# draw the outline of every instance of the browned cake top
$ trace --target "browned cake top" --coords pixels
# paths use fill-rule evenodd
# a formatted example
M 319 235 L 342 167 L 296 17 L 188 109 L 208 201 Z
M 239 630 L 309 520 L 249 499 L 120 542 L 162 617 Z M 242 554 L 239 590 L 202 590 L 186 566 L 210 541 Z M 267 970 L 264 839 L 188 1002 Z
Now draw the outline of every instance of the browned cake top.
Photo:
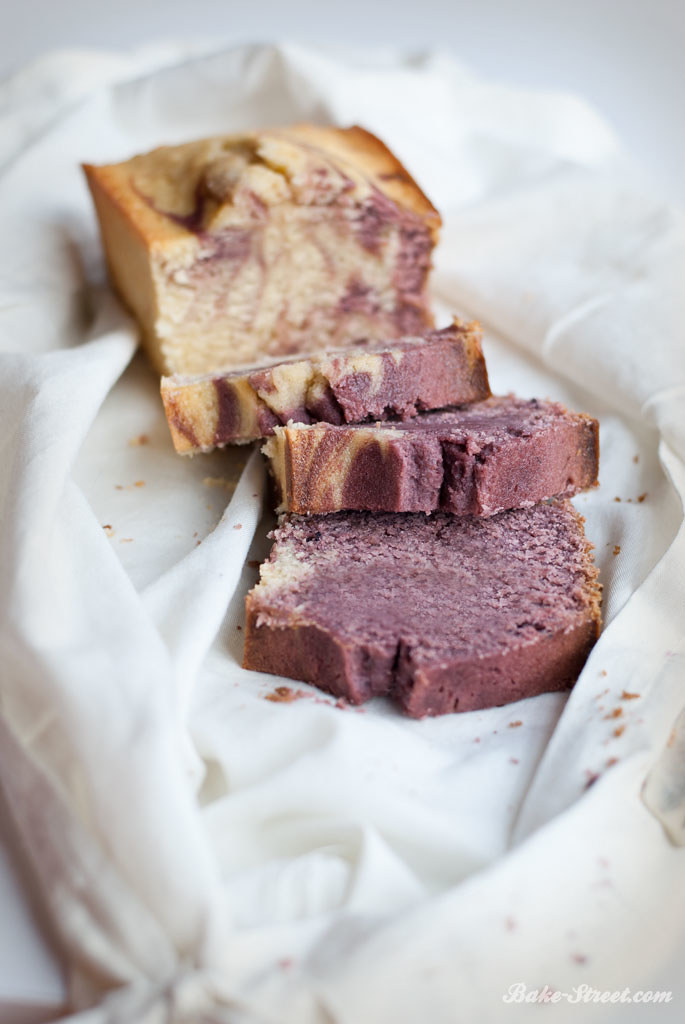
M 304 206 L 325 206 L 342 199 L 356 204 L 368 197 L 383 198 L 420 220 L 436 240 L 441 221 L 438 213 L 403 166 L 379 139 L 360 127 L 339 128 L 302 124 L 267 131 L 215 137 L 174 146 L 164 146 L 117 164 L 84 168 L 90 181 L 95 181 L 111 195 L 148 244 L 172 242 L 190 233 L 216 233 L 229 226 L 259 218 L 268 207 L 288 202 Z

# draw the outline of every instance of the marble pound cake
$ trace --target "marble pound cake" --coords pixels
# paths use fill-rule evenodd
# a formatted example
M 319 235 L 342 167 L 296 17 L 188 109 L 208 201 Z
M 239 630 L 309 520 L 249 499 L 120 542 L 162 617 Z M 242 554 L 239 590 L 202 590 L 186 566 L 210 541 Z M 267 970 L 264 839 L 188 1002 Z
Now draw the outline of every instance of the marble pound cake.
M 148 353 L 161 374 L 194 374 L 246 365 L 295 353 L 342 346 L 360 338 L 386 339 L 419 334 L 433 324 L 425 288 L 441 221 L 438 213 L 402 165 L 379 139 L 358 126 L 345 129 L 302 124 L 265 131 L 220 137 L 160 148 L 118 164 L 84 167 L 96 210 L 111 278 L 124 301 L 138 319 Z
M 193 376 L 176 375 L 162 378 L 161 393 L 175 448 L 179 453 L 190 454 L 229 444 L 249 442 L 273 433 L 274 427 L 293 421 L 304 423 L 320 421 L 337 424 L 392 418 L 403 420 L 415 416 L 419 411 L 481 400 L 490 394 L 478 323 L 465 324 L 456 319 L 450 327 L 425 333 L 422 337 L 399 339 L 393 342 L 358 342 L 350 347 L 231 372 Z
M 263 449 L 269 457 L 282 511 L 320 514 L 344 510 L 410 512 L 443 510 L 458 515 L 488 516 L 509 508 L 526 507 L 551 497 L 570 497 L 597 484 L 599 449 L 598 422 L 587 415 L 570 412 L 559 403 L 520 399 L 510 395 L 494 397 L 456 409 L 424 413 L 403 423 L 381 422 L 370 425 L 291 424 L 276 428 Z
M 288 516 L 275 532 L 271 557 L 262 565 L 260 582 L 248 595 L 244 667 L 309 682 L 356 705 L 378 695 L 390 695 L 409 716 L 416 717 L 485 708 L 568 687 L 574 683 L 598 635 L 600 624 L 600 589 L 581 518 L 568 501 L 556 501 L 483 519 L 438 513 L 431 516 L 344 512 L 326 516 Z

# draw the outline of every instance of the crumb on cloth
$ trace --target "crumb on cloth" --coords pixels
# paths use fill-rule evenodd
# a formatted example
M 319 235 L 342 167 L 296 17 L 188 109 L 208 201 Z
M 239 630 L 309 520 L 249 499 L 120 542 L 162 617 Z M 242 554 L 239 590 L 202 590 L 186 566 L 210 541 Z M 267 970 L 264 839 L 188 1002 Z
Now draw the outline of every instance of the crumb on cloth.
M 222 488 L 228 491 L 233 491 L 235 488 L 235 482 L 225 477 L 218 477 L 208 476 L 203 478 L 202 482 L 205 486 L 212 487 Z
M 291 702 L 307 695 L 304 690 L 296 690 L 287 686 L 281 685 L 265 695 L 264 699 L 274 702 Z

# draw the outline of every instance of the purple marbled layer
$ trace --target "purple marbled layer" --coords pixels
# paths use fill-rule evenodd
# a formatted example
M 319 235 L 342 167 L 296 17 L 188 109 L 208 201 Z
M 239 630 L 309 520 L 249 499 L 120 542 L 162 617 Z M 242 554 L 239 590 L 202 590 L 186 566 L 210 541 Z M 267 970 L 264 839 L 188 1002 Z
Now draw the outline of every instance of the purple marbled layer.
M 489 394 L 489 385 L 478 332 L 474 326 L 457 324 L 440 330 L 429 331 L 422 339 L 401 339 L 388 343 L 366 341 L 357 343 L 349 349 L 332 352 L 325 358 L 328 386 L 307 396 L 304 402 L 274 413 L 262 396 L 275 393 L 274 368 L 284 364 L 246 369 L 217 377 L 213 381 L 218 412 L 213 444 L 219 445 L 271 435 L 275 426 L 293 422 L 300 423 L 325 422 L 335 425 L 381 419 L 404 420 L 427 408 L 439 408 L 452 403 L 474 401 Z M 376 354 L 383 363 L 379 386 L 366 373 L 349 370 L 349 361 L 356 353 Z M 247 409 L 245 395 L 235 386 L 245 379 L 253 393 Z M 187 437 L 192 423 L 175 426 Z M 401 352 L 401 362 L 394 357 Z
M 554 502 L 485 519 L 459 518 L 439 513 L 432 516 L 344 513 L 322 517 L 290 517 L 275 533 L 271 561 L 300 559 L 305 571 L 277 590 L 258 585 L 247 598 L 246 667 L 301 679 L 357 703 L 384 693 L 395 697 L 407 713 L 417 716 L 484 707 L 572 685 L 596 637 L 599 624 L 599 593 L 581 520 L 568 502 Z
M 551 497 L 568 497 L 596 484 L 599 458 L 598 423 L 590 417 L 570 412 L 557 403 L 502 396 L 461 408 L 423 414 L 403 422 L 377 423 L 374 428 L 351 424 L 304 430 L 294 424 L 287 427 L 283 436 L 285 493 L 281 497 L 284 509 L 299 513 L 327 513 L 345 509 L 404 512 L 445 510 L 455 514 L 487 516 L 508 508 L 525 507 Z

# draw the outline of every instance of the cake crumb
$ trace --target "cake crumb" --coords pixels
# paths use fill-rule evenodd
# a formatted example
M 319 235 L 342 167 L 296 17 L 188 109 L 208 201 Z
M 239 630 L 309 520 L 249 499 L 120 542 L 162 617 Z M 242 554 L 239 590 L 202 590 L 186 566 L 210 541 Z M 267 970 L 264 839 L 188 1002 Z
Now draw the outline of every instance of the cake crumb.
M 146 445 L 149 443 L 149 439 L 148 435 L 143 433 L 134 438 L 129 440 L 128 444 L 133 447 Z
M 205 486 L 222 488 L 229 491 L 234 491 L 234 485 L 232 481 L 224 477 L 216 477 L 208 476 L 203 478 L 202 482 Z
M 599 773 L 590 771 L 586 769 L 586 783 L 585 788 L 586 790 L 593 786 L 599 778 Z
M 305 692 L 301 690 L 294 690 L 287 686 L 277 686 L 275 690 L 265 695 L 265 699 L 274 702 L 291 702 L 302 697 L 306 696 Z
M 475 743 L 479 743 L 481 742 L 481 738 L 479 737 L 475 737 L 473 741 Z
M 614 502 L 618 502 L 620 503 L 622 499 L 619 497 L 617 496 L 613 498 Z
M 633 461 L 636 465 L 639 461 L 639 456 L 637 453 L 633 458 Z
M 621 736 L 623 733 L 625 729 L 625 724 L 624 726 L 623 724 L 616 727 L 613 732 L 613 736 L 617 738 Z
M 613 555 L 616 556 L 620 553 L 621 549 L 621 545 L 614 545 L 613 551 Z
M 515 728 L 520 726 L 523 724 L 521 720 L 516 720 L 509 723 L 509 728 Z
M 242 524 L 240 523 L 236 523 L 238 524 L 234 524 L 233 527 L 234 530 L 238 530 L 242 529 Z
M 621 694 L 621 700 L 629 700 L 636 699 L 640 697 L 640 693 L 634 693 L 623 690 Z
M 578 953 L 574 953 L 571 958 L 574 962 L 580 965 L 584 965 L 587 961 L 587 956 L 583 954 Z
M 643 493 L 639 495 L 637 499 L 638 503 L 640 503 L 644 502 L 647 497 L 647 492 L 643 492 Z
M 610 757 L 607 761 L 606 763 L 606 767 L 608 768 L 613 766 L 618 763 L 618 758 L 614 757 Z
M 116 484 L 115 487 L 115 489 L 119 490 L 123 490 L 124 488 L 124 486 L 120 484 Z
M 242 627 L 239 623 L 237 626 L 236 624 L 236 628 L 238 631 L 242 631 Z
M 510 757 L 509 760 L 511 764 L 518 765 L 520 762 L 518 758 L 514 757 Z
M 621 717 L 623 713 L 623 710 L 620 706 L 615 708 L 605 716 L 605 719 L 612 719 L 616 718 Z
M 113 528 L 111 524 L 103 524 L 102 528 L 108 536 L 112 536 L 114 532 Z
M 145 486 L 145 481 L 143 480 L 136 480 L 134 486 L 138 488 Z
M 122 538 L 120 539 L 120 543 L 128 543 L 133 542 L 133 538 L 129 537 L 125 537 L 127 538 Z
M 607 671 L 603 669 L 600 673 L 600 676 L 605 677 L 607 676 Z

